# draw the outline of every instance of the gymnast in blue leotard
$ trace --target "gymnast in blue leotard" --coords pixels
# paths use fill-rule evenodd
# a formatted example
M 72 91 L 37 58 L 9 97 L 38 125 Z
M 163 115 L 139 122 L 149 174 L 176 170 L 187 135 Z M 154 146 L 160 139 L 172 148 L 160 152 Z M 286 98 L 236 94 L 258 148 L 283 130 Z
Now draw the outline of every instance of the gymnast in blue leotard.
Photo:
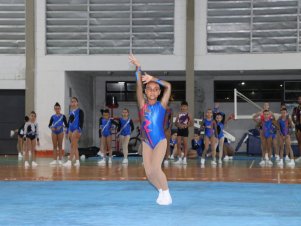
M 206 118 L 204 119 L 203 128 L 205 130 L 204 143 L 205 146 L 202 155 L 201 161 L 201 165 L 204 165 L 207 152 L 209 148 L 209 144 L 211 146 L 212 158 L 211 164 L 214 165 L 216 165 L 216 142 L 217 133 L 216 122 L 213 118 L 213 113 L 212 109 L 208 109 L 206 114 Z
M 122 163 L 123 164 L 128 164 L 128 146 L 131 134 L 134 129 L 134 125 L 132 120 L 129 116 L 129 110 L 126 108 L 124 108 L 122 112 L 122 116 L 118 121 L 118 133 L 120 142 L 120 146 L 122 149 L 122 150 L 124 157 Z
M 222 164 L 223 150 L 225 136 L 224 138 L 224 127 L 226 123 L 234 118 L 234 116 L 232 113 L 227 119 L 223 118 L 225 117 L 225 114 L 221 112 L 217 112 L 216 114 L 215 112 L 216 130 L 216 137 L 217 139 L 216 146 L 215 150 L 216 149 L 218 145 L 219 151 L 219 158 L 218 163 L 221 164 Z
M 274 130 L 273 126 L 277 126 L 276 127 L 278 130 L 278 125 L 275 121 L 271 116 L 271 112 L 268 110 L 264 110 L 263 113 L 263 120 L 261 120 L 262 136 L 261 136 L 263 151 L 264 149 L 264 155 L 262 156 L 268 155 L 268 162 L 271 166 L 272 164 L 271 160 L 272 150 L 271 152 L 272 146 L 272 140 L 274 132 Z
M 78 99 L 76 97 L 72 97 L 71 100 L 70 106 L 70 110 L 68 124 L 68 136 L 71 142 L 71 149 L 69 159 L 64 165 L 64 166 L 69 167 L 72 165 L 73 157 L 75 157 L 76 161 L 74 165 L 75 166 L 80 166 L 79 158 L 78 143 L 79 139 L 80 139 L 83 127 L 84 121 L 84 112 L 79 107 Z
M 156 202 L 160 205 L 170 205 L 172 201 L 169 191 L 166 177 L 161 168 L 161 165 L 165 155 L 167 143 L 164 132 L 164 118 L 171 92 L 171 85 L 167 82 L 154 77 L 145 73 L 145 75 L 141 75 L 141 66 L 138 60 L 132 55 L 129 56 L 130 62 L 136 66 L 136 70 L 137 90 L 136 88 L 138 105 L 140 110 L 140 114 L 142 121 L 142 126 L 141 126 L 143 138 L 143 162 L 147 178 L 159 191 L 159 195 Z M 163 95 L 160 102 L 157 100 L 161 92 L 160 86 L 164 87 Z M 143 82 L 145 85 L 145 91 L 146 99 L 144 99 L 143 90 Z
M 107 151 L 109 152 L 109 156 L 108 163 L 111 164 L 112 162 L 112 149 L 111 145 L 112 141 L 112 135 L 111 130 L 114 124 L 116 126 L 118 125 L 114 120 L 113 118 L 110 118 L 110 113 L 108 109 L 106 109 L 103 111 L 103 115 L 100 119 L 99 124 L 99 129 L 101 132 L 101 148 L 104 150 L 101 150 L 103 154 L 103 159 L 98 162 L 99 165 L 107 163 L 106 162 Z
M 48 127 L 50 128 L 52 132 L 53 152 L 53 161 L 49 164 L 51 165 L 62 164 L 62 157 L 63 155 L 62 146 L 64 135 L 64 127 L 67 128 L 68 126 L 67 120 L 65 115 L 61 113 L 61 107 L 59 103 L 56 103 L 54 106 L 55 114 L 51 116 L 50 121 Z
M 285 144 L 286 155 L 287 160 L 289 157 L 290 161 L 287 164 L 295 166 L 294 158 L 294 154 L 292 150 L 291 144 L 291 140 L 290 131 L 293 127 L 293 124 L 291 119 L 290 119 L 286 108 L 282 108 L 281 110 L 281 114 L 278 120 L 279 127 L 280 133 L 280 140 L 279 138 L 280 144 L 280 160 L 277 164 L 281 166 L 283 166 L 284 146 Z

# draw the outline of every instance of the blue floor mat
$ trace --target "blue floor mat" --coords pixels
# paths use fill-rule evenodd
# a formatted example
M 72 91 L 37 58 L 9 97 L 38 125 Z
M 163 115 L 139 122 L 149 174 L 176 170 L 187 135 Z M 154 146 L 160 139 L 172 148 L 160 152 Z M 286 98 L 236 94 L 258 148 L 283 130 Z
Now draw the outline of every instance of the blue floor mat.
M 255 226 L 259 225 L 266 226 L 301 226 L 301 217 L 300 213 L 301 205 L 301 185 L 275 184 L 195 182 L 169 182 L 170 188 L 173 199 L 173 206 L 158 206 L 155 202 L 158 193 L 148 182 L 142 181 L 64 181 L 62 182 L 0 182 L 0 219 L 1 225 L 79 225 L 83 226 L 87 225 L 112 225 L 133 226 L 137 225 L 184 226 L 188 225 L 219 226 Z

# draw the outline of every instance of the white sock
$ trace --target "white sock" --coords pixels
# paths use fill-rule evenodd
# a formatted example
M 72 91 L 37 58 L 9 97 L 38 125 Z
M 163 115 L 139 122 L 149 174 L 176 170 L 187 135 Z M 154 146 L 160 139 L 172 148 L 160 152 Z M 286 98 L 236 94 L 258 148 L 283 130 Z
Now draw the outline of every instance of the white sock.
M 165 196 L 170 196 L 169 189 L 165 190 L 162 191 L 164 196 L 167 197 Z
M 76 163 L 79 163 L 79 160 L 76 160 Z
M 160 194 L 163 190 L 162 189 L 158 189 L 158 190 Z

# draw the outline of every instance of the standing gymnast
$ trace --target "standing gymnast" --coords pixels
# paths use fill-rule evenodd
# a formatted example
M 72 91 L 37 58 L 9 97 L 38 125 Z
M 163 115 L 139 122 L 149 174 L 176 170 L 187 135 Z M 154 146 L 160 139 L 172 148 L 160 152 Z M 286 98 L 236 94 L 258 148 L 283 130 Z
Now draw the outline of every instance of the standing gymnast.
M 264 111 L 267 111 L 271 113 L 269 115 L 270 119 L 274 118 L 274 114 L 270 111 L 269 107 L 269 103 L 265 102 L 263 105 L 263 110 L 258 112 L 253 115 L 253 120 L 256 122 L 259 129 L 261 143 L 261 147 L 262 159 L 260 163 L 260 165 L 265 165 L 266 161 L 270 160 L 269 159 L 269 155 L 273 154 L 272 153 L 272 149 L 271 147 L 268 153 L 267 152 L 266 154 L 263 146 L 263 140 L 265 139 L 262 127 L 262 125 L 264 122 L 265 121 L 264 116 Z M 280 149 L 275 149 L 278 150 Z
M 201 165 L 204 165 L 207 152 L 209 148 L 209 144 L 211 146 L 212 158 L 211 164 L 214 165 L 216 165 L 216 142 L 217 142 L 216 138 L 218 137 L 217 130 L 217 126 L 216 122 L 213 118 L 213 113 L 212 109 L 208 109 L 206 113 L 206 117 L 204 120 L 203 127 L 205 130 L 204 141 L 204 145 L 205 145 L 201 160 Z
M 292 121 L 289 117 L 288 113 L 286 108 L 282 108 L 281 111 L 281 115 L 278 120 L 278 122 L 280 129 L 280 159 L 277 163 L 278 166 L 283 166 L 284 145 L 285 143 L 286 154 L 290 156 L 290 161 L 287 161 L 286 164 L 288 166 L 295 166 L 294 154 L 291 147 L 291 143 L 290 130 L 291 130 L 293 126 Z
M 120 141 L 120 145 L 122 148 L 123 153 L 124 157 L 122 164 L 128 164 L 128 145 L 130 138 L 130 136 L 134 129 L 134 125 L 132 119 L 129 118 L 129 110 L 126 108 L 124 108 L 122 112 L 122 116 L 119 120 L 118 125 L 118 134 Z
M 117 126 L 119 125 L 111 118 L 110 117 L 110 113 L 108 109 L 105 109 L 103 112 L 103 116 L 100 121 L 99 124 L 99 128 L 101 132 L 101 142 L 102 154 L 103 158 L 99 161 L 98 162 L 99 165 L 105 164 L 106 162 L 107 151 L 109 151 L 109 158 L 108 163 L 111 164 L 112 162 L 112 149 L 111 145 L 112 139 L 112 135 L 111 131 L 112 127 L 113 124 Z
M 193 124 L 193 120 L 191 116 L 188 111 L 188 103 L 184 100 L 181 104 L 180 111 L 177 116 L 176 120 L 175 125 L 178 128 L 177 133 L 177 145 L 178 157 L 178 161 L 175 162 L 175 164 L 182 164 L 186 165 L 187 164 L 188 144 L 189 126 L 190 128 Z M 181 155 L 181 151 L 182 141 L 183 139 L 183 142 L 184 156 L 182 161 Z
M 51 130 L 52 132 L 51 137 L 52 135 L 53 151 L 53 161 L 49 163 L 51 164 L 50 165 L 62 164 L 62 157 L 63 153 L 62 148 L 62 144 L 64 136 L 64 126 L 67 127 L 67 120 L 65 115 L 61 114 L 61 107 L 59 103 L 55 103 L 54 108 L 55 114 L 51 116 L 50 121 L 48 126 Z
M 76 161 L 74 165 L 75 166 L 80 166 L 79 155 L 78 146 L 78 142 L 81 136 L 84 122 L 84 112 L 79 107 L 78 99 L 76 97 L 72 97 L 70 105 L 71 109 L 69 114 L 68 127 L 68 137 L 71 143 L 71 149 L 69 159 L 65 164 L 64 162 L 64 166 L 69 167 L 72 165 L 72 162 L 75 156 Z
M 218 163 L 221 164 L 222 164 L 223 151 L 224 141 L 225 140 L 224 135 L 224 127 L 228 121 L 234 118 L 234 115 L 232 114 L 225 120 L 224 118 L 225 116 L 226 115 L 219 112 L 215 114 L 215 116 L 217 132 L 217 140 L 215 148 L 215 151 L 218 145 L 219 151 L 219 158 Z
M 296 162 L 301 162 L 301 96 L 299 96 L 298 99 L 298 106 L 293 109 L 292 118 L 293 121 L 295 125 L 295 132 L 298 143 L 299 153 L 300 153 L 300 157 L 296 159 Z
M 26 144 L 25 153 L 25 167 L 29 167 L 30 166 L 29 161 L 29 151 L 31 151 L 32 163 L 32 167 L 36 167 L 38 165 L 36 162 L 36 157 L 35 153 L 36 149 L 36 145 L 40 146 L 39 139 L 39 134 L 38 125 L 36 122 L 36 114 L 33 110 L 30 114 L 29 119 L 29 121 L 25 123 L 24 128 L 24 140 Z
M 272 166 L 273 164 L 272 160 L 271 162 L 272 152 L 272 141 L 274 133 L 275 128 L 275 126 L 278 131 L 279 127 L 277 123 L 272 116 L 270 111 L 266 109 L 266 110 L 263 111 L 263 120 L 254 118 L 254 120 L 258 122 L 260 126 L 262 135 L 261 136 L 262 147 L 263 149 L 262 157 L 265 156 L 265 162 L 263 158 L 259 164 L 262 166 L 267 165 L 268 165 Z
M 146 174 L 148 179 L 159 191 L 159 195 L 156 202 L 160 205 L 168 205 L 172 204 L 172 199 L 169 190 L 166 176 L 162 170 L 161 165 L 165 155 L 167 142 L 164 132 L 164 118 L 171 92 L 171 85 L 167 82 L 154 77 L 145 73 L 145 75 L 141 75 L 141 66 L 138 60 L 133 55 L 129 55 L 129 59 L 132 64 L 136 66 L 137 94 L 137 99 L 142 121 L 142 131 L 143 143 L 142 141 L 143 149 L 143 161 Z M 161 101 L 157 100 L 161 92 L 160 85 L 164 87 L 164 92 Z M 146 99 L 144 99 L 142 82 L 146 85 L 145 90 Z

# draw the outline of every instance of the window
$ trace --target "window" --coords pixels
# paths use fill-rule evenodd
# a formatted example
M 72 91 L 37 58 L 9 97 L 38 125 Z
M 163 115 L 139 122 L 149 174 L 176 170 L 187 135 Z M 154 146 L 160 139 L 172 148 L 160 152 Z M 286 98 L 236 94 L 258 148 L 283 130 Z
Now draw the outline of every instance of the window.
M 0 3 L 1 18 L 0 21 L 0 54 L 25 54 L 25 0 L 16 0 L 12 1 L 4 0 L 6 1 L 1 0 Z
M 281 102 L 285 99 L 283 98 L 284 92 L 284 81 L 277 80 L 275 81 L 268 80 L 262 81 L 243 81 L 239 80 L 235 81 L 214 81 L 214 100 L 217 102 L 234 102 L 234 90 L 235 88 L 241 93 L 253 101 L 258 102 L 268 101 L 269 102 Z M 237 101 L 242 101 L 239 97 Z
M 132 102 L 136 102 L 136 82 L 130 82 L 126 81 L 122 82 L 113 82 L 109 81 L 107 82 L 106 83 L 106 96 L 115 96 L 117 99 L 117 101 Z M 172 96 L 174 101 L 181 101 L 185 100 L 186 96 L 185 91 L 185 81 L 171 81 L 172 89 Z M 160 97 L 159 95 L 159 99 L 163 96 L 163 91 L 162 90 Z
M 131 52 L 138 54 L 172 54 L 174 43 L 174 0 L 81 0 L 46 0 L 46 44 L 47 54 L 128 54 Z
M 300 1 L 296 0 L 248 0 L 242 0 L 238 1 L 232 0 L 208 0 L 207 19 L 207 51 L 211 53 L 253 53 L 276 52 L 299 52 L 300 48 Z

